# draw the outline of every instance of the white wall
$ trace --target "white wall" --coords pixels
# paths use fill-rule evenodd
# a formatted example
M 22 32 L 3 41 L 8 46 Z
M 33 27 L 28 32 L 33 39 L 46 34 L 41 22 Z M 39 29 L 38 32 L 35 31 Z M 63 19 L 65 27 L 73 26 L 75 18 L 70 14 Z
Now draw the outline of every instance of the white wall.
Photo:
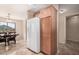
M 59 25 L 58 27 L 59 23 L 59 5 L 58 4 L 54 4 L 52 5 L 56 8 L 57 12 L 57 54 L 59 52 L 58 48 L 59 36 Z
M 27 23 L 25 19 L 23 22 L 23 33 L 24 39 L 26 42 L 27 38 Z
M 62 13 L 64 14 L 59 14 L 59 15 L 58 28 L 58 33 L 59 31 L 58 38 L 58 43 L 64 43 L 65 45 L 66 41 L 66 16 L 75 15 L 75 14 L 79 14 L 79 11 L 69 11 L 71 12 Z

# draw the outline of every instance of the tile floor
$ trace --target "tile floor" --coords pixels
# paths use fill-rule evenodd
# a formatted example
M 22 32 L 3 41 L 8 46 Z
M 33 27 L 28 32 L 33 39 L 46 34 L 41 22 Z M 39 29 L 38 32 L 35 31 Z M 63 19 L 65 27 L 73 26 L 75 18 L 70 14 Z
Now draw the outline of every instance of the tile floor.
M 70 41 L 66 44 L 59 44 L 58 50 L 59 50 L 57 54 L 58 55 L 79 55 L 79 42 L 74 42 Z
M 0 55 L 45 55 L 43 53 L 39 53 L 37 54 L 33 52 L 28 49 L 27 48 L 26 41 L 22 40 L 18 40 L 15 45 L 14 43 L 13 45 L 13 42 L 11 42 L 10 46 L 5 46 L 5 44 L 4 43 L 0 43 Z M 58 51 L 57 55 L 79 55 L 79 43 L 72 44 L 69 40 L 68 44 L 59 44 Z
M 11 42 L 10 46 L 5 46 L 4 43 L 0 43 L 0 55 L 42 55 L 44 54 L 40 53 L 37 54 L 33 52 L 28 49 L 27 50 L 26 44 L 24 40 L 20 40 L 15 43 L 17 44 L 13 44 L 13 42 Z

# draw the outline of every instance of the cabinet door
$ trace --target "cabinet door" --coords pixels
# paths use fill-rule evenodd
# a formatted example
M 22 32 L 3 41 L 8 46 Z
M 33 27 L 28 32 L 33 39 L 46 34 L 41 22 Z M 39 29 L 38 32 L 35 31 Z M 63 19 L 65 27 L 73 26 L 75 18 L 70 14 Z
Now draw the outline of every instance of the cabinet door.
M 52 20 L 50 16 L 49 17 L 41 18 L 41 51 L 45 53 L 46 54 L 51 54 L 51 47 L 52 35 Z

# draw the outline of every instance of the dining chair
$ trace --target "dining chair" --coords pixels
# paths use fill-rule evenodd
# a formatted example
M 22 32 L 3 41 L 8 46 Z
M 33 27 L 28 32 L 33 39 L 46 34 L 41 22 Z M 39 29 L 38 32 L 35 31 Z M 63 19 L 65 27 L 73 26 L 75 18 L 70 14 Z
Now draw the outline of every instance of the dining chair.
M 0 34 L 0 43 L 5 42 L 5 47 L 6 45 L 6 40 L 5 36 L 1 36 Z

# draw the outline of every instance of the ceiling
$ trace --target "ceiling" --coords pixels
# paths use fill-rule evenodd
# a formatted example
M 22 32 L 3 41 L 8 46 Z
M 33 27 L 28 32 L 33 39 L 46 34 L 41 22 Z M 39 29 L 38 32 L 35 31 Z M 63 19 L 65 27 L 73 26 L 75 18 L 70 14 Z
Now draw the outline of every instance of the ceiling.
M 44 8 L 50 5 L 44 4 L 27 4 L 29 5 L 25 4 L 0 4 L 0 17 L 7 17 L 9 12 L 10 16 L 10 18 L 17 19 L 24 19 L 22 20 L 26 19 L 28 9 L 29 10 L 31 10 L 35 12 L 41 9 L 42 8 Z
M 43 8 L 50 6 L 50 4 L 31 4 L 33 5 L 29 5 L 31 6 L 31 10 L 34 12 L 36 12 Z
M 32 10 L 32 11 L 36 12 L 43 8 L 47 7 L 51 4 L 0 4 L 0 17 L 7 17 L 8 15 L 8 13 L 10 13 L 10 17 L 14 19 L 19 19 L 23 20 L 27 18 L 27 14 L 28 10 Z M 59 10 L 65 10 L 65 12 L 69 11 L 73 11 L 77 10 L 78 12 L 79 8 L 79 4 L 60 4 L 59 6 Z
M 60 3 L 59 8 L 62 12 L 62 10 L 65 12 L 69 11 L 68 12 L 74 11 L 78 11 L 79 9 L 79 4 L 61 4 Z
M 16 19 L 25 19 L 26 13 L 26 11 L 30 9 L 28 5 L 20 4 L 0 4 L 0 17 L 7 17 L 8 15 L 8 13 L 10 13 L 10 17 Z

